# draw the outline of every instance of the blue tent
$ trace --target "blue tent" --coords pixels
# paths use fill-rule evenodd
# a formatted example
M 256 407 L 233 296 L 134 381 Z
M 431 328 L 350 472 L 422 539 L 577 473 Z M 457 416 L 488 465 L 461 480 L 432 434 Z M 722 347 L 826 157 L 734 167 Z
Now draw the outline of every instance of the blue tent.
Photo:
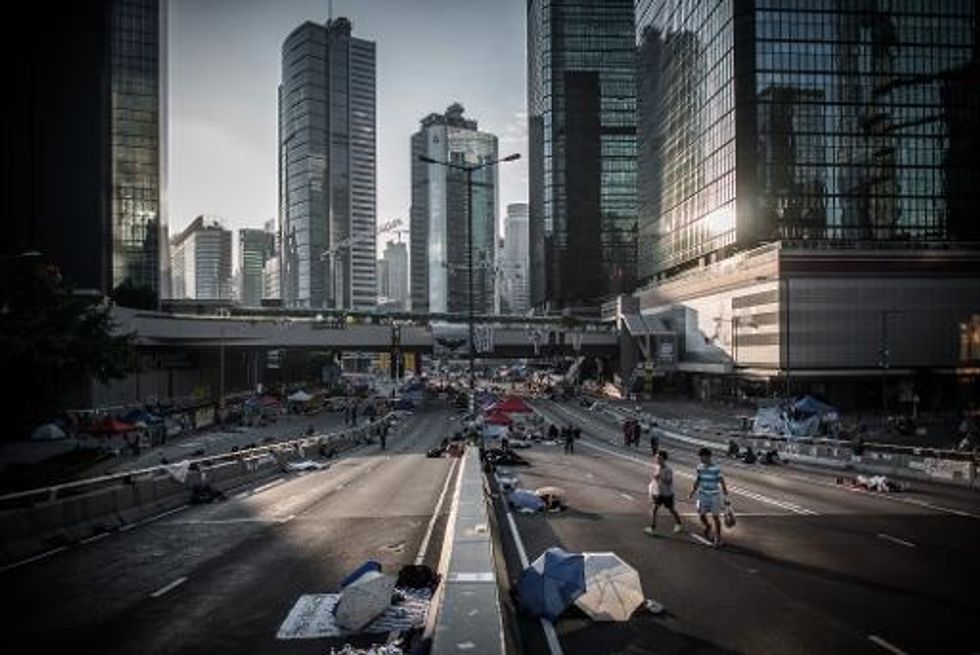
M 508 499 L 514 507 L 520 509 L 524 508 L 536 511 L 543 509 L 545 505 L 541 498 L 534 493 L 523 489 L 516 489 L 509 494 Z
M 543 616 L 553 621 L 580 596 L 586 591 L 583 555 L 569 553 L 558 547 L 552 547 L 547 550 L 532 564 L 524 570 L 518 583 L 518 598 L 523 609 L 533 616 Z
M 800 398 L 794 402 L 793 409 L 802 414 L 816 414 L 822 416 L 829 413 L 838 411 L 834 407 L 820 401 L 808 395 Z

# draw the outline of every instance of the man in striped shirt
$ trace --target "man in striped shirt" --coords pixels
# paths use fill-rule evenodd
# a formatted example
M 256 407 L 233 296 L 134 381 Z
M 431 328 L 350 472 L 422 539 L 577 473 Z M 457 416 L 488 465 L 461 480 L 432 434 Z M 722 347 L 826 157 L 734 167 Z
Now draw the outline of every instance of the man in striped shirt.
M 711 450 L 703 446 L 698 453 L 701 463 L 697 466 L 694 484 L 689 497 L 693 497 L 697 492 L 697 510 L 704 529 L 704 536 L 716 546 L 721 546 L 721 525 L 720 516 L 728 493 L 726 483 L 719 466 L 713 463 Z M 706 518 L 708 513 L 712 514 L 714 531 Z

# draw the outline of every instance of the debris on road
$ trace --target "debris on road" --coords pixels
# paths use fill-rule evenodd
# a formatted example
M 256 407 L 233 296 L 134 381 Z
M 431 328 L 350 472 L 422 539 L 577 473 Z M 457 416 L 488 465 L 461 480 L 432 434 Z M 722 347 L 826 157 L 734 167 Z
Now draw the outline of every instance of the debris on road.
M 324 463 L 307 459 L 288 463 L 284 468 L 287 472 L 299 471 L 318 470 L 326 469 L 328 465 Z

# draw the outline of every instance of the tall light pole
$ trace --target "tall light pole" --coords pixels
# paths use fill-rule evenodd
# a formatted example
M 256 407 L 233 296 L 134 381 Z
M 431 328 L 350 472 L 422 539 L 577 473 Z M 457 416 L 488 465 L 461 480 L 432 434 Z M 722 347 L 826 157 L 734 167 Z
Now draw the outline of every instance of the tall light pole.
M 520 153 L 514 153 L 501 159 L 491 159 L 475 165 L 458 164 L 448 161 L 442 161 L 423 155 L 419 155 L 419 160 L 425 163 L 436 164 L 464 172 L 466 176 L 467 202 L 467 241 L 468 263 L 468 322 L 469 344 L 468 352 L 469 358 L 469 383 L 470 393 L 469 406 L 471 412 L 475 410 L 475 363 L 474 334 L 474 293 L 473 238 L 472 185 L 472 176 L 474 172 L 500 163 L 514 161 L 520 158 Z

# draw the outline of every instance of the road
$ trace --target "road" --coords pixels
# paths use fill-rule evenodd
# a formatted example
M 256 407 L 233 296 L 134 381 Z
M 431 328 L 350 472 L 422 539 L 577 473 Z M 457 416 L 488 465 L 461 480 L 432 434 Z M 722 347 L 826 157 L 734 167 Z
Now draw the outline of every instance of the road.
M 369 444 L 332 461 L 328 469 L 301 474 L 290 474 L 240 491 L 221 503 L 191 506 L 147 524 L 80 545 L 0 574 L 6 600 L 5 626 L 0 641 L 2 652 L 199 653 L 323 653 L 338 642 L 325 639 L 277 640 L 277 630 L 301 594 L 334 592 L 343 576 L 369 557 L 382 562 L 384 571 L 394 574 L 418 555 L 435 568 L 449 503 L 438 504 L 457 460 L 425 458 L 424 451 L 438 443 L 452 426 L 450 410 L 437 408 L 416 413 L 390 437 L 387 452 Z
M 641 608 L 627 624 L 595 623 L 573 608 L 555 624 L 564 653 L 730 652 L 735 653 L 908 653 L 929 652 L 974 653 L 980 651 L 980 602 L 975 589 L 980 576 L 980 495 L 972 491 L 919 483 L 910 491 L 888 495 L 859 492 L 836 484 L 832 473 L 746 465 L 719 457 L 739 520 L 720 550 L 702 544 L 692 501 L 686 499 L 696 458 L 690 447 L 667 440 L 678 496 L 678 508 L 689 532 L 671 534 L 672 520 L 661 513 L 656 538 L 641 532 L 648 521 L 649 452 L 623 448 L 620 429 L 613 421 L 573 404 L 538 401 L 535 407 L 551 421 L 580 424 L 584 433 L 574 455 L 563 455 L 560 446 L 539 445 L 523 452 L 533 466 L 512 468 L 527 489 L 554 484 L 567 489 L 569 510 L 561 514 L 514 515 L 519 534 L 531 560 L 553 544 L 574 551 L 614 551 L 639 570 L 646 594 L 666 606 L 663 615 L 652 615 Z M 525 653 L 548 652 L 539 625 L 518 616 L 519 640 Z M 507 565 L 514 576 L 519 568 L 509 537 L 505 537 Z M 507 519 L 498 512 L 498 522 L 505 527 Z

